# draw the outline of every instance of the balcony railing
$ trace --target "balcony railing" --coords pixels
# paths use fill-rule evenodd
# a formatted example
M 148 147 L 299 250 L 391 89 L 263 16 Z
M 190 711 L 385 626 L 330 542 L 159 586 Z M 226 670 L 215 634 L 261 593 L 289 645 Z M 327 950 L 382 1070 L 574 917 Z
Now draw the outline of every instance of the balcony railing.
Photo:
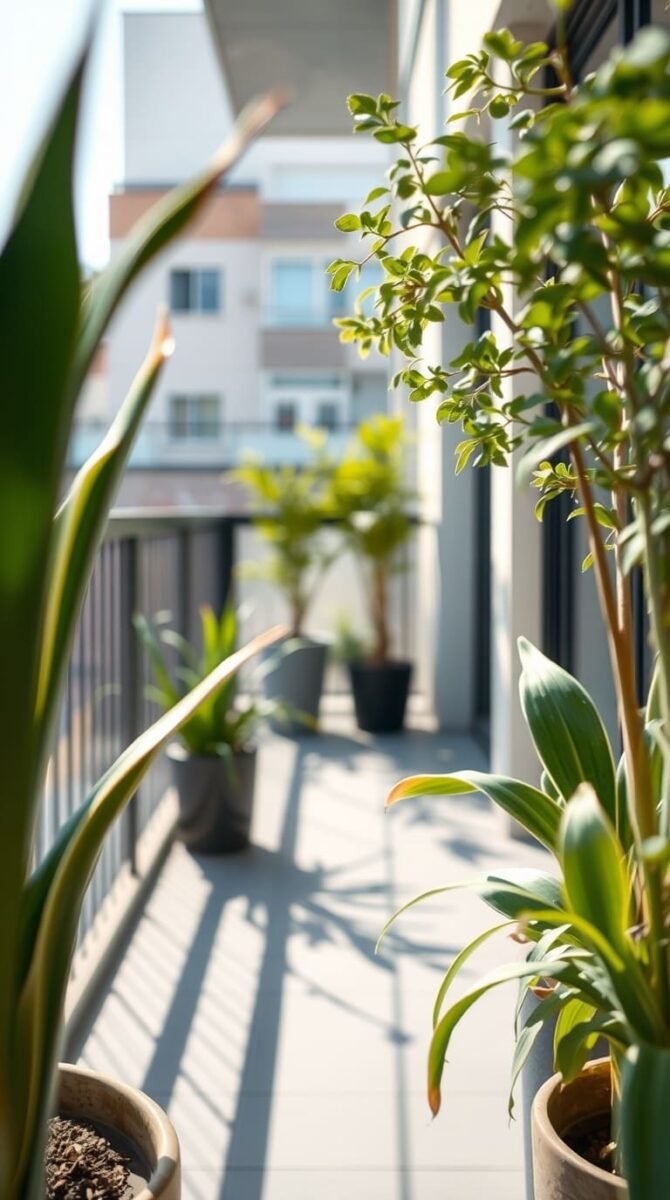
M 284 428 L 275 423 L 253 422 L 224 423 L 182 431 L 164 422 L 148 421 L 140 431 L 130 461 L 130 468 L 191 468 L 198 467 L 227 469 L 238 465 L 247 454 L 257 455 L 269 464 L 286 463 L 298 466 L 307 461 L 312 451 L 300 434 L 298 424 Z M 107 429 L 108 422 L 82 421 L 75 426 L 68 453 L 68 466 L 76 470 L 98 446 Z M 324 427 L 327 449 L 335 457 L 342 455 L 355 427 L 347 423 Z
M 93 784 L 121 751 L 158 713 L 145 696 L 149 668 L 132 627 L 134 612 L 170 611 L 175 627 L 188 637 L 197 637 L 200 605 L 209 603 L 219 610 L 228 595 L 240 602 L 242 639 L 287 616 L 273 588 L 245 579 L 236 568 L 245 561 L 257 560 L 263 554 L 249 516 L 202 512 L 118 511 L 112 517 L 95 567 L 73 647 L 55 750 L 50 761 L 37 845 L 39 859 L 47 852 L 63 822 L 78 808 Z M 157 867 L 175 826 L 167 760 L 161 758 L 153 767 L 107 839 L 85 900 L 71 990 L 75 1020 Z M 363 598 L 354 565 L 346 554 L 338 556 L 315 601 L 309 632 L 328 635 L 344 602 L 356 626 L 362 621 Z M 397 654 L 413 658 L 414 571 L 394 577 L 391 602 Z M 330 665 L 325 688 L 331 694 L 344 691 L 347 682 L 341 667 Z M 336 529 L 324 529 L 325 539 L 337 537 Z

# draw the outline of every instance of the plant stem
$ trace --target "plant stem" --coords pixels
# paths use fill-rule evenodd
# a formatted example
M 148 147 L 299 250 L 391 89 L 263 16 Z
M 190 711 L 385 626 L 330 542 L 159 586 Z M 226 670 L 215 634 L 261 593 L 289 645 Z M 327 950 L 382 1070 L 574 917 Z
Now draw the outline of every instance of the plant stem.
M 375 636 L 374 661 L 382 663 L 388 661 L 390 649 L 390 637 L 388 625 L 388 595 L 386 566 L 384 562 L 375 561 L 372 568 L 371 599 L 371 612 Z

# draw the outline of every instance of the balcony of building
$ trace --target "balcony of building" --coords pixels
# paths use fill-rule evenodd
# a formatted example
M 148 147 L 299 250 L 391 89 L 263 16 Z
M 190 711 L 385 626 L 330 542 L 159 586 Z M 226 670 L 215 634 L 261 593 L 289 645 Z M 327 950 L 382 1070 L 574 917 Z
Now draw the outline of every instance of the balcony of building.
M 513 839 L 482 798 L 424 799 L 385 816 L 384 796 L 395 779 L 412 772 L 483 766 L 485 755 L 472 737 L 438 732 L 425 676 L 417 669 L 406 733 L 377 737 L 357 731 L 342 674 L 330 668 L 319 733 L 293 739 L 268 731 L 261 738 L 252 847 L 234 857 L 196 856 L 174 840 L 176 807 L 166 760 L 156 764 L 107 841 L 87 898 L 69 996 L 69 1054 L 89 1066 L 139 1086 L 168 1108 L 183 1149 L 184 1200 L 328 1200 L 345 1194 L 377 1200 L 426 1200 L 438 1196 L 518 1198 L 522 1184 L 521 1130 L 507 1122 L 505 1101 L 511 1052 L 513 994 L 498 995 L 453 1047 L 443 1117 L 431 1124 L 423 1084 L 432 999 L 454 951 L 482 926 L 477 901 L 457 893 L 409 913 L 375 954 L 375 939 L 394 908 L 419 890 L 470 876 L 502 862 L 539 865 L 544 853 Z M 243 636 L 281 616 L 267 594 L 238 578 L 235 565 L 255 553 L 255 533 L 246 521 L 229 515 L 118 513 L 112 519 L 95 571 L 75 644 L 56 750 L 51 765 L 39 847 L 42 853 L 94 779 L 155 712 L 144 693 L 148 669 L 132 630 L 132 613 L 170 610 L 180 630 L 193 634 L 200 603 L 219 605 L 232 590 L 247 608 Z M 315 609 L 312 628 L 325 628 L 337 605 L 360 606 L 347 562 L 339 559 Z M 414 587 L 408 574 L 396 578 L 392 609 L 398 652 L 414 658 Z

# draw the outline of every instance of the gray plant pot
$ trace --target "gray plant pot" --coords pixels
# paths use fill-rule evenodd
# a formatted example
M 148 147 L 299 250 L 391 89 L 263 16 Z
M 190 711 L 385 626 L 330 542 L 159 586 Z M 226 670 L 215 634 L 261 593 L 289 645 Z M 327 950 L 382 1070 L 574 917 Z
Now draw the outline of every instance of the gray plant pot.
M 307 638 L 296 639 L 291 638 L 270 647 L 264 654 L 265 671 L 264 678 L 264 689 L 266 698 L 287 706 L 287 716 L 272 718 L 270 724 L 275 731 L 294 737 L 315 732 L 318 726 L 318 718 L 327 654 L 326 644 Z M 296 645 L 291 647 L 290 643 L 295 641 Z
M 168 749 L 179 806 L 178 836 L 190 848 L 201 853 L 227 853 L 240 850 L 248 845 L 253 809 L 256 763 L 256 748 L 233 753 L 232 760 L 213 756 L 191 756 L 179 743 L 172 743 Z

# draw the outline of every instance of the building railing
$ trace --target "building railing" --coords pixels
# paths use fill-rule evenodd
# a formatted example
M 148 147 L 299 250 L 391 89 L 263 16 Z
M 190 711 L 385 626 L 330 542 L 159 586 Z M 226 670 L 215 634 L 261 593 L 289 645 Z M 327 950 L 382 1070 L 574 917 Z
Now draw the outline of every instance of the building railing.
M 239 465 L 247 455 L 256 455 L 269 464 L 286 463 L 299 466 L 307 461 L 313 451 L 300 434 L 299 422 L 283 427 L 279 423 L 261 422 L 237 422 L 204 423 L 201 428 L 179 429 L 167 422 L 147 421 L 139 432 L 130 460 L 130 468 L 163 468 L 186 469 L 204 467 L 226 469 Z M 76 470 L 98 446 L 108 427 L 108 421 L 82 420 L 75 425 L 68 452 L 68 467 Z M 343 454 L 356 426 L 345 421 L 321 426 L 325 435 L 327 450 L 336 458 Z
M 37 838 L 38 859 L 47 852 L 59 828 L 80 805 L 95 782 L 116 757 L 158 714 L 146 695 L 149 667 L 133 628 L 133 614 L 169 611 L 175 627 L 188 638 L 198 637 L 200 605 L 208 603 L 219 610 L 229 595 L 241 603 L 241 639 L 287 616 L 274 590 L 244 578 L 239 563 L 259 558 L 262 552 L 250 517 L 204 511 L 120 510 L 112 515 L 94 570 L 73 647 L 55 748 L 48 767 L 46 792 Z M 162 756 L 143 780 L 138 791 L 107 838 L 85 900 L 72 981 L 87 980 L 111 946 L 112 930 L 124 919 L 125 896 L 134 895 L 150 875 L 175 826 L 167 761 Z M 316 599 L 309 633 L 330 633 L 345 596 L 355 625 L 360 625 L 363 600 L 353 563 L 340 554 Z M 408 571 L 393 580 L 392 612 L 399 655 L 413 657 L 414 571 Z M 342 691 L 346 682 L 341 668 L 330 667 L 326 691 Z M 336 529 L 325 528 L 324 538 L 337 537 Z

